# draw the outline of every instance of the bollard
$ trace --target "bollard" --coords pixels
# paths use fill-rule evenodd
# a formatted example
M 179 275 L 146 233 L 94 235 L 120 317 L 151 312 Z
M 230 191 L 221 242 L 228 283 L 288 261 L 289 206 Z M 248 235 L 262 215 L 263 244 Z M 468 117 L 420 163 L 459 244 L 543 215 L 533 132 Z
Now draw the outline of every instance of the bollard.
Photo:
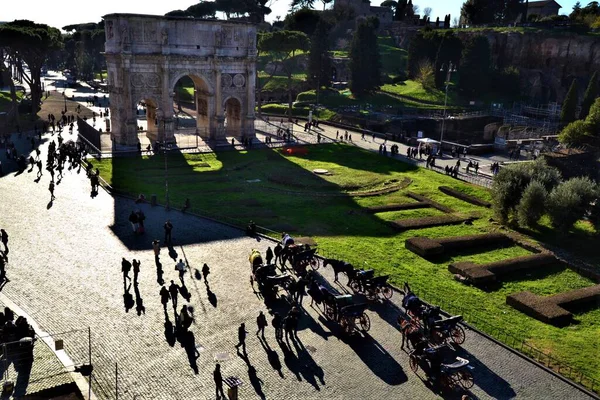
M 151 206 L 156 206 L 157 204 L 157 196 L 154 194 L 152 194 L 151 199 Z

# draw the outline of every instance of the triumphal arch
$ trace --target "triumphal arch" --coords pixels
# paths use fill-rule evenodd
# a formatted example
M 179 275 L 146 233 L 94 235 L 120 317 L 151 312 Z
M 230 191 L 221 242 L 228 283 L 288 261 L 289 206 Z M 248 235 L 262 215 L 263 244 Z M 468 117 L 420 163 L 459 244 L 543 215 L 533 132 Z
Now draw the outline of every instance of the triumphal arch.
M 256 60 L 256 26 L 247 23 L 215 20 L 207 20 L 132 14 L 112 14 L 104 16 L 106 40 L 105 51 L 108 73 L 108 89 L 110 94 L 111 132 L 117 144 L 134 145 L 138 143 L 140 104 L 147 123 L 147 136 L 152 140 L 172 142 L 179 127 L 179 115 L 174 107 L 175 88 L 180 78 L 189 77 L 188 82 L 193 82 L 193 88 L 188 88 L 190 100 L 189 108 L 195 112 L 192 127 L 197 134 L 207 139 L 221 139 L 228 135 L 254 137 Z

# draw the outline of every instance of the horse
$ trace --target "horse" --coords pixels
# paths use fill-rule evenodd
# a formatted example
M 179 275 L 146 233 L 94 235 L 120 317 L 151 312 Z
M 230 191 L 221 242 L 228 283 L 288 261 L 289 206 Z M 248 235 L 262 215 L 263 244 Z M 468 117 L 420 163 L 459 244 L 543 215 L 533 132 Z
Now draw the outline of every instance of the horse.
M 398 321 L 402 335 L 401 349 L 404 349 L 405 342 L 408 349 L 410 349 L 411 345 L 414 350 L 419 342 L 423 340 L 424 336 L 422 331 L 416 325 L 406 318 L 399 316 Z
M 349 284 L 351 280 L 355 275 L 354 268 L 351 264 L 341 260 L 329 259 L 325 259 L 323 264 L 326 268 L 329 264 L 333 268 L 335 277 L 334 282 L 339 282 L 338 277 L 338 273 L 345 273 L 349 279 L 348 284 Z
M 424 305 L 423 301 L 411 290 L 409 284 L 405 281 L 403 289 L 399 292 L 404 295 L 402 302 L 402 306 L 408 313 L 418 317 L 420 317 L 422 313 L 422 309 Z

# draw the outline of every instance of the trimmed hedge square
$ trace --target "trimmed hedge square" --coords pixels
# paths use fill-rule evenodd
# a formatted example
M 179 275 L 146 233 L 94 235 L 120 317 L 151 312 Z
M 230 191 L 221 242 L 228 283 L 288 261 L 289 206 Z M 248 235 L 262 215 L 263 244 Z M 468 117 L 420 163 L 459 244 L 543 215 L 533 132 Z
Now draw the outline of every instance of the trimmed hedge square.
M 539 296 L 528 291 L 521 292 L 507 296 L 505 303 L 526 314 L 543 322 L 559 327 L 563 327 L 568 325 L 573 321 L 573 316 L 570 311 L 565 309 L 566 307 L 575 312 L 578 308 L 587 306 L 591 303 L 596 303 L 600 305 L 600 285 L 596 285 L 550 296 Z
M 409 250 L 425 258 L 431 258 L 442 254 L 448 251 L 456 251 L 478 247 L 493 246 L 508 246 L 513 244 L 512 238 L 500 233 L 489 233 L 487 234 L 462 236 L 434 239 L 422 237 L 416 237 L 406 240 L 405 247 Z
M 473 218 L 468 218 L 452 215 L 443 215 L 439 216 L 435 216 L 429 217 L 398 220 L 390 222 L 391 226 L 399 230 L 420 229 L 444 225 L 451 225 L 460 224 Z
M 396 211 L 409 210 L 413 209 L 428 208 L 432 206 L 426 202 L 409 202 L 411 203 L 391 204 L 378 206 L 374 206 L 366 208 L 365 209 L 366 212 L 374 214 L 384 212 Z
M 491 283 L 496 281 L 498 277 L 515 271 L 527 269 L 534 269 L 556 264 L 561 262 L 555 256 L 549 253 L 536 254 L 512 258 L 496 262 L 485 264 L 477 264 L 470 262 L 459 262 L 450 264 L 448 268 L 450 272 L 464 276 L 476 285 Z
M 491 207 L 491 203 L 478 198 L 461 192 L 455 189 L 445 186 L 441 186 L 437 188 L 444 193 L 448 195 L 459 199 L 472 204 L 484 207 L 489 208 Z

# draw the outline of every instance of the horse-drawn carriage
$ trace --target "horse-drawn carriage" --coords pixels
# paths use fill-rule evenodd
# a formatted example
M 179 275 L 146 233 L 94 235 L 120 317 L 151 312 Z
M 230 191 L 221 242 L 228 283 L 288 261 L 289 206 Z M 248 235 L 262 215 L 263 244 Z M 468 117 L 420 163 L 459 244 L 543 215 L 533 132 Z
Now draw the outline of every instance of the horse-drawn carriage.
M 307 245 L 297 244 L 291 244 L 283 248 L 282 253 L 282 262 L 284 266 L 289 259 L 292 269 L 297 275 L 301 276 L 305 275 L 309 266 L 314 270 L 318 270 L 320 266 L 320 261 L 316 255 L 317 251 L 317 248 L 311 248 Z
M 265 298 L 271 299 L 275 298 L 280 288 L 287 290 L 295 283 L 295 279 L 290 275 L 286 273 L 281 274 L 277 272 L 277 268 L 275 264 L 270 264 L 264 265 L 262 257 L 259 251 L 255 249 L 250 252 L 249 260 L 252 270 L 250 278 L 251 285 L 253 286 L 255 281 L 258 285 L 258 288 Z
M 389 275 L 379 276 L 374 276 L 374 270 L 355 270 L 354 276 L 349 281 L 349 285 L 355 292 L 364 294 L 368 300 L 373 301 L 378 299 L 380 295 L 384 298 L 389 300 L 393 294 L 392 288 L 388 285 L 387 280 L 389 279 Z
M 443 317 L 439 307 L 427 304 L 420 299 L 411 289 L 406 282 L 402 292 L 404 295 L 402 305 L 406 311 L 407 318 L 401 321 L 402 331 L 403 335 L 413 334 L 417 331 L 432 343 L 438 345 L 451 342 L 455 344 L 462 345 L 466 338 L 465 331 L 459 324 L 463 318 L 459 315 L 447 317 Z
M 467 390 L 474 386 L 474 378 L 471 371 L 473 367 L 469 365 L 469 361 L 461 357 L 455 356 L 454 351 L 447 343 L 439 346 L 429 346 L 424 341 L 422 346 L 418 346 L 410 353 L 409 360 L 410 367 L 416 374 L 421 366 L 432 379 L 440 383 L 442 389 L 449 390 L 453 390 L 459 386 Z
M 326 318 L 339 324 L 343 331 L 348 334 L 356 333 L 360 330 L 363 332 L 368 332 L 370 328 L 370 320 L 365 311 L 369 306 L 365 303 L 359 303 L 353 295 L 337 295 L 324 286 L 320 285 L 313 279 L 308 289 L 308 293 L 316 303 L 323 305 L 323 313 Z

